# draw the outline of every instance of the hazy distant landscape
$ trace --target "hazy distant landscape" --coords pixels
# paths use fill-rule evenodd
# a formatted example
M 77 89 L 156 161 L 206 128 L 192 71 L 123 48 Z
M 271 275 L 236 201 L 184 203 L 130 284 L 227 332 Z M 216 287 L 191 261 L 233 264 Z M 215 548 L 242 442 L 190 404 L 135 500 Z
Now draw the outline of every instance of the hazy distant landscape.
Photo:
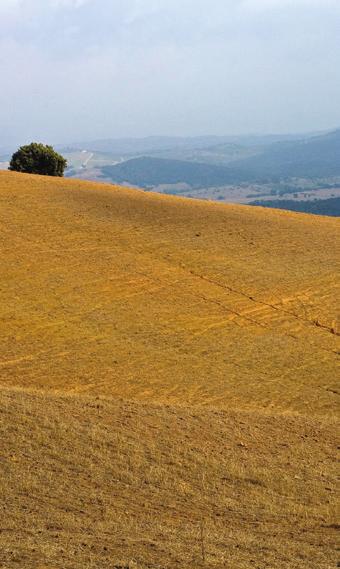
M 87 143 L 78 143 L 62 149 L 69 162 L 67 176 L 98 181 L 103 181 L 139 187 L 145 190 L 203 199 L 209 199 L 233 203 L 243 203 L 291 209 L 322 214 L 327 211 L 327 215 L 339 215 L 340 179 L 340 129 L 328 133 L 303 135 L 289 135 L 205 137 L 191 138 L 151 137 L 143 139 L 124 139 L 95 141 Z
M 166 194 L 231 203 L 258 205 L 326 215 L 339 216 L 340 178 L 340 128 L 329 132 L 287 135 L 212 136 L 192 137 L 159 137 L 112 139 L 75 143 L 57 147 L 68 160 L 67 177 L 103 182 L 111 182 Z M 0 169 L 8 169 L 10 153 L 3 150 L 0 159 Z

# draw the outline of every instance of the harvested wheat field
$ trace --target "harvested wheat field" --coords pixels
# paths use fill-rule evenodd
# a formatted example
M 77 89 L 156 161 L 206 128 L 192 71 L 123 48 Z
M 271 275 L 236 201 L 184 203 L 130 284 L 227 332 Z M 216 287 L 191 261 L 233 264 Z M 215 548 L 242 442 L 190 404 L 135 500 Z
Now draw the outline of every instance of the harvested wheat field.
M 336 360 L 339 352 L 339 324 L 337 320 L 337 278 L 339 223 L 337 219 L 243 206 L 231 206 L 158 195 L 106 185 L 0 172 L 0 318 L 1 484 L 0 567 L 5 569 L 184 568 L 208 567 L 238 569 L 325 569 L 336 567 L 335 538 L 335 430 L 338 401 Z

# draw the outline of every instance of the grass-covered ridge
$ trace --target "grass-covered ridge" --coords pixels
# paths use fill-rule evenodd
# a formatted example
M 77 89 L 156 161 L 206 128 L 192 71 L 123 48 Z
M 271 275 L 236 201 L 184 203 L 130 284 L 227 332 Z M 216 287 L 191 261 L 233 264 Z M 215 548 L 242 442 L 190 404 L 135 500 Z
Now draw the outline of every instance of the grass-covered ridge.
M 2 382 L 7 385 L 44 388 L 62 391 L 101 393 L 151 401 L 227 407 L 267 408 L 322 413 L 335 411 L 336 400 L 334 394 L 338 335 L 335 268 L 338 261 L 335 244 L 339 236 L 339 220 L 244 206 L 229 206 L 149 194 L 110 186 L 5 173 L 0 174 L 2 243 L 0 272 L 2 319 L 0 350 Z
M 106 185 L 4 172 L 0 174 L 0 512 L 0 566 L 9 569 L 114 569 L 233 568 L 327 569 L 335 562 L 335 456 L 334 430 L 338 396 L 336 360 L 339 348 L 339 326 L 336 320 L 338 219 L 244 206 L 230 206 L 158 195 Z

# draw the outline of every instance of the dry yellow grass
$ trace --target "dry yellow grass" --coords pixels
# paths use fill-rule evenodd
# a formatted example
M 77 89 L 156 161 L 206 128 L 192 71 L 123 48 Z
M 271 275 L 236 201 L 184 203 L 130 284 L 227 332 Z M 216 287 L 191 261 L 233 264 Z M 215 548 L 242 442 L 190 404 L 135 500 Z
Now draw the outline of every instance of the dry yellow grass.
M 82 396 L 54 396 L 4 389 L 0 392 L 2 432 L 2 472 L 0 494 L 6 497 L 1 513 L 0 568 L 111 569 L 118 566 L 145 569 L 190 568 L 327 569 L 336 567 L 336 517 L 335 505 L 336 475 L 335 444 L 331 426 L 318 420 L 292 416 L 278 417 L 263 414 L 176 408 Z M 202 519 L 205 560 L 203 564 L 200 531 Z
M 334 430 L 338 393 L 336 382 L 339 325 L 336 321 L 339 222 L 335 219 L 246 207 L 215 204 L 155 195 L 104 185 L 0 172 L 0 569 L 166 569 L 170 568 L 287 569 L 329 569 L 335 567 L 335 489 Z
M 230 206 L 162 196 L 96 184 L 6 173 L 0 173 L 1 247 L 0 290 L 1 308 L 0 371 L 3 384 L 75 392 L 90 392 L 157 402 L 197 404 L 226 408 L 265 408 L 323 414 L 334 412 L 336 407 L 336 360 L 339 344 L 336 308 L 336 267 L 338 260 L 339 221 L 334 219 L 240 206 Z

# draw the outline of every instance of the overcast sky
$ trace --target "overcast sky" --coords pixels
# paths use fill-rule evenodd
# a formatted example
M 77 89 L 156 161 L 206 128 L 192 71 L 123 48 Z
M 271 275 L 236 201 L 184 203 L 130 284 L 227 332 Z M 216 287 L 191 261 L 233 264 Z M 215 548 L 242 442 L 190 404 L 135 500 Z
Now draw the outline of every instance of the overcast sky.
M 39 139 L 50 143 L 128 136 L 224 134 L 315 131 L 340 126 L 340 0 L 0 0 L 0 146 Z

